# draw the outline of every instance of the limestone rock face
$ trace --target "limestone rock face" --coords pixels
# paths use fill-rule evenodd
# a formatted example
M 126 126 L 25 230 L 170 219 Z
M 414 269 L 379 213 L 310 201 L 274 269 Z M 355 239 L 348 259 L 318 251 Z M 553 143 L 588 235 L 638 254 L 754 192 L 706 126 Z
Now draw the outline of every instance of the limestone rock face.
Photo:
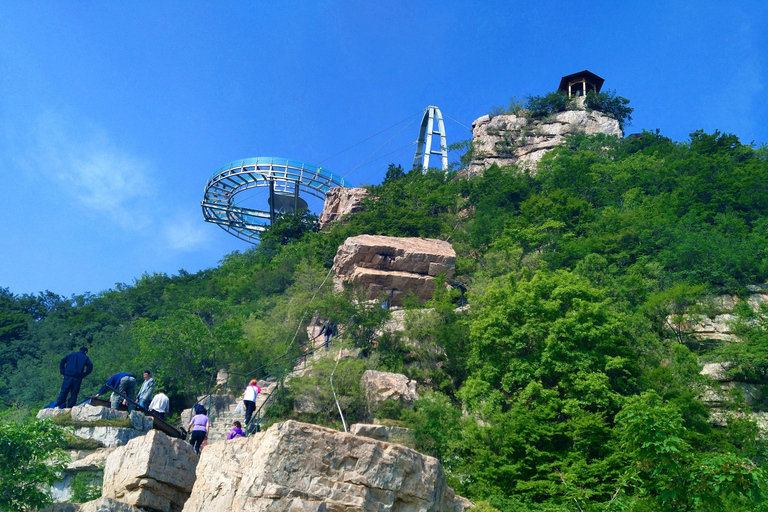
M 367 190 L 364 188 L 347 188 L 339 187 L 337 188 L 331 188 L 326 194 L 323 210 L 319 217 L 319 228 L 322 229 L 332 222 L 340 219 L 344 216 L 348 214 L 360 211 L 362 201 L 367 195 Z
M 386 443 L 314 425 L 289 421 L 276 424 L 266 431 L 249 437 L 209 445 L 202 453 L 192 494 L 185 504 L 184 512 L 329 511 L 339 512 L 390 511 L 406 512 L 429 511 L 461 512 L 471 504 L 455 495 L 445 482 L 445 475 L 438 460 L 397 444 Z
M 104 471 L 103 491 L 102 496 L 107 497 L 142 508 L 150 508 L 166 512 L 173 512 L 181 510 L 192 489 L 195 479 L 195 471 L 198 461 L 198 456 L 190 444 L 179 439 L 174 439 L 157 430 L 152 430 L 144 436 L 133 440 L 126 445 L 118 449 L 108 457 Z
M 47 409 L 42 409 L 36 414 L 37 419 L 46 419 L 51 418 L 55 416 L 62 415 L 67 415 L 71 414 L 72 409 L 68 408 L 63 409 L 59 409 L 45 408 Z
M 415 443 L 415 439 L 409 429 L 401 427 L 380 425 L 381 424 L 364 424 L 358 423 L 350 426 L 350 433 L 354 435 L 371 438 L 376 440 L 400 444 L 410 447 L 414 447 Z
M 617 120 L 595 111 L 576 110 L 559 113 L 542 120 L 535 120 L 512 114 L 492 117 L 484 115 L 473 122 L 473 140 L 476 156 L 465 172 L 469 176 L 480 175 L 495 162 L 498 166 L 516 165 L 528 169 L 535 170 L 537 164 L 545 154 L 563 142 L 564 135 L 579 132 L 590 134 L 603 133 L 622 137 L 623 133 Z
M 360 235 L 348 239 L 340 246 L 334 259 L 333 269 L 338 289 L 349 284 L 359 286 L 366 290 L 366 298 L 370 300 L 378 298 L 382 293 L 391 299 L 392 305 L 401 306 L 403 297 L 412 292 L 421 300 L 428 300 L 434 291 L 434 277 L 443 273 L 449 278 L 454 275 L 456 254 L 450 243 L 433 239 L 392 237 L 373 235 Z
M 71 416 L 73 421 L 80 422 L 93 422 L 102 419 L 121 419 L 129 417 L 127 411 L 121 411 L 102 406 L 83 405 L 85 406 L 76 406 L 71 409 Z
M 153 428 L 153 418 L 150 416 L 146 416 L 142 413 L 135 410 L 131 412 L 129 417 L 132 427 L 135 429 L 143 432 L 147 432 Z
M 73 433 L 76 437 L 87 439 L 91 439 L 99 442 L 106 447 L 115 447 L 124 445 L 134 438 L 144 435 L 144 432 L 131 428 L 92 426 L 94 427 L 78 427 L 74 428 Z
M 405 405 L 412 405 L 419 397 L 416 391 L 416 381 L 410 379 L 404 375 L 400 374 L 370 370 L 366 370 L 362 376 L 361 383 L 367 399 L 369 410 L 374 410 L 378 405 L 387 400 L 394 400 L 399 401 Z

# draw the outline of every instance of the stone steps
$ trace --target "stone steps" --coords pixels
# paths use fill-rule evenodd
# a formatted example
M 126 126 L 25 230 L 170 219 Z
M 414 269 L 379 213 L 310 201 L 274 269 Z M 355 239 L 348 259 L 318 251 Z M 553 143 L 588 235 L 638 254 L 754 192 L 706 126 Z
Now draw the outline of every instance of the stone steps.
M 231 431 L 232 427 L 234 421 L 240 421 L 245 429 L 244 413 L 235 413 L 237 402 L 230 405 L 228 409 L 211 420 L 208 437 L 208 442 L 211 443 L 226 439 L 227 434 Z M 255 410 L 258 411 L 265 401 L 269 398 L 276 388 L 276 383 L 260 383 L 259 384 L 262 390 L 257 397 Z

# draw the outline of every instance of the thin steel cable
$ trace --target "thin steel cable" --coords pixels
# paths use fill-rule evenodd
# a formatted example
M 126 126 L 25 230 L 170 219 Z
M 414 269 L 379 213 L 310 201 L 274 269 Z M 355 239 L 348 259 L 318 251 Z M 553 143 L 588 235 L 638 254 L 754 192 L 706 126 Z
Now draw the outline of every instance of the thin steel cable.
M 446 118 L 450 119 L 451 120 L 457 124 L 471 131 L 472 131 L 472 128 L 468 127 L 465 125 L 448 116 L 445 114 L 444 114 Z
M 346 178 L 350 174 L 360 167 L 373 156 L 390 142 L 398 135 L 412 124 L 415 120 L 405 126 L 382 145 L 378 148 L 359 164 L 345 174 L 342 178 Z
M 398 153 L 392 160 L 394 160 L 418 143 L 416 141 L 403 146 L 374 160 L 364 165 L 369 165 L 369 164 L 393 154 Z M 377 173 L 381 171 L 386 168 L 386 164 L 385 166 L 379 167 L 375 170 L 369 175 L 360 182 L 363 183 Z M 320 198 L 315 198 L 307 205 L 310 207 L 314 207 L 318 201 L 325 201 Z
M 378 135 L 402 123 L 419 114 L 422 114 L 424 110 L 419 110 L 421 111 L 415 113 L 396 123 L 380 131 L 337 153 L 318 162 L 320 164 L 337 156 L 365 142 Z

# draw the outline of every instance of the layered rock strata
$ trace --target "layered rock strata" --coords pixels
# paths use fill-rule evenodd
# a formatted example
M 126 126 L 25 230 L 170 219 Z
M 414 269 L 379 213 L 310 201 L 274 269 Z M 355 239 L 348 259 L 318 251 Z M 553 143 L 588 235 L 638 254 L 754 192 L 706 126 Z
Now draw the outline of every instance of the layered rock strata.
M 495 163 L 500 166 L 516 165 L 522 168 L 535 170 L 537 164 L 545 154 L 563 142 L 565 135 L 580 132 L 588 134 L 603 133 L 609 135 L 623 136 L 619 122 L 613 118 L 596 111 L 574 110 L 555 114 L 541 120 L 535 120 L 523 115 L 499 115 L 492 118 L 488 115 L 482 116 L 473 122 L 473 142 L 475 157 L 465 171 L 468 176 L 482 175 L 485 170 Z
M 431 298 L 435 288 L 434 277 L 443 273 L 449 278 L 453 276 L 455 269 L 456 254 L 450 243 L 439 240 L 419 238 L 404 238 L 373 235 L 360 235 L 348 239 L 340 246 L 334 259 L 333 269 L 337 290 L 347 286 L 361 287 L 365 292 L 365 299 L 370 300 L 384 297 L 390 301 L 390 305 L 401 306 L 404 297 L 412 292 L 421 302 Z
M 332 222 L 342 219 L 346 215 L 360 211 L 362 202 L 367 195 L 367 190 L 364 188 L 348 188 L 341 187 L 337 188 L 332 188 L 327 192 L 322 212 L 319 217 L 319 228 L 323 229 Z
M 195 472 L 198 462 L 198 456 L 190 444 L 179 439 L 174 439 L 157 430 L 152 430 L 145 436 L 131 441 L 108 456 L 104 470 L 103 490 L 102 495 L 137 507 L 154 509 L 164 512 L 176 512 L 181 510 L 190 494 L 195 480 Z
M 473 504 L 456 496 L 446 483 L 443 470 L 438 460 L 403 446 L 379 441 L 309 424 L 288 421 L 276 424 L 266 431 L 247 438 L 241 438 L 209 445 L 203 452 L 197 468 L 197 478 L 191 495 L 184 507 L 184 512 L 222 512 L 234 510 L 245 512 L 268 511 L 328 511 L 341 512 L 384 511 L 412 512 L 421 511 L 462 512 Z

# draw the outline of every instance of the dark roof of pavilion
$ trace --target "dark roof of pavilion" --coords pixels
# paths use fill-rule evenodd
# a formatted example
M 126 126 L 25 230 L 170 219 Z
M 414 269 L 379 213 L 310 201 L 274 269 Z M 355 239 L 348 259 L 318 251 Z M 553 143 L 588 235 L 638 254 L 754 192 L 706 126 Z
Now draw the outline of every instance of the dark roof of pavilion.
M 574 79 L 583 78 L 588 82 L 593 84 L 596 88 L 596 92 L 600 92 L 602 86 L 604 82 L 604 79 L 593 73 L 587 70 L 583 70 L 583 71 L 564 76 L 561 80 L 558 91 L 568 92 L 568 83 L 574 80 Z

